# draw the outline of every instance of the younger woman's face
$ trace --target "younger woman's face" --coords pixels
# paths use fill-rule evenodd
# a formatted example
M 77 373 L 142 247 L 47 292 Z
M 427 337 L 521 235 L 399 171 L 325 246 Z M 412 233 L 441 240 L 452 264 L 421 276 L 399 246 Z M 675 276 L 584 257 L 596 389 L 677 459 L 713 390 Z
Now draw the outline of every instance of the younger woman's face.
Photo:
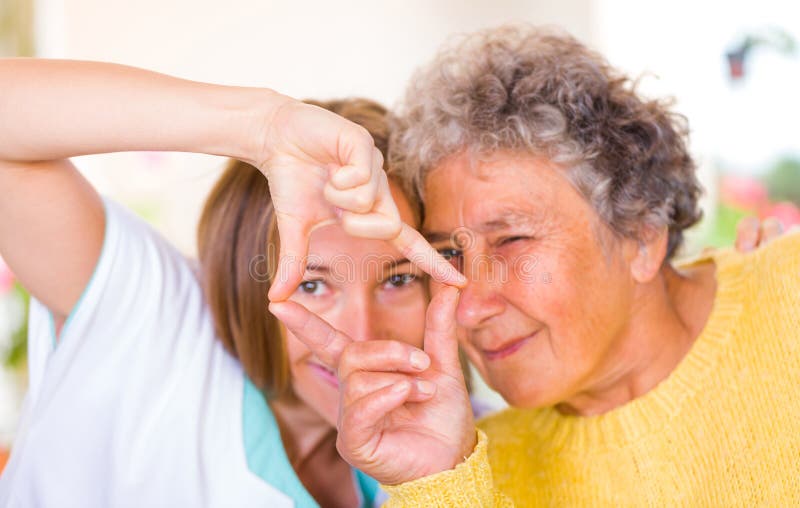
M 410 263 L 389 242 L 351 237 L 338 225 L 330 225 L 314 231 L 310 239 L 308 264 L 304 280 L 290 299 L 301 304 L 356 341 L 382 339 L 399 340 L 422 348 L 426 307 L 428 302 L 427 285 L 422 272 Z M 299 339 L 286 330 L 287 349 L 294 393 L 304 402 L 313 408 L 331 425 L 335 425 L 338 414 L 338 384 L 336 375 L 322 364 Z M 410 204 L 396 185 L 392 183 L 391 190 L 402 220 L 409 224 L 414 224 L 414 218 Z

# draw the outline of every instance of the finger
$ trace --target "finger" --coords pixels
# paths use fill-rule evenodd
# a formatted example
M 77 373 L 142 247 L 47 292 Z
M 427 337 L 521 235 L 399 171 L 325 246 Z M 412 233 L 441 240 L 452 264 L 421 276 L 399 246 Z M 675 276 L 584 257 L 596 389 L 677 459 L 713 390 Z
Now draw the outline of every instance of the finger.
M 350 374 L 347 378 L 343 379 L 341 388 L 343 404 L 347 406 L 364 397 L 383 388 L 407 381 L 412 385 L 408 400 L 418 402 L 430 399 L 436 393 L 436 385 L 431 381 L 399 373 L 357 371 Z
M 342 190 L 335 188 L 331 182 L 326 183 L 324 189 L 324 198 L 332 205 L 347 211 L 358 213 L 366 213 L 371 211 L 375 204 L 379 181 L 377 176 L 364 184 L 350 189 Z
M 271 301 L 283 301 L 290 297 L 303 279 L 306 265 L 306 257 L 308 250 L 308 233 L 303 225 L 295 219 L 278 215 L 277 223 L 280 241 L 280 251 L 278 267 L 274 278 L 271 282 L 268 297 Z
M 373 371 L 417 373 L 423 371 L 429 367 L 431 362 L 429 357 L 424 351 L 403 342 L 390 340 L 369 340 L 349 343 L 341 354 L 337 372 L 340 379 L 346 379 L 352 372 L 360 370 L 367 371 Z
M 401 230 L 401 222 L 397 206 L 392 197 L 386 173 L 382 170 L 375 175 L 377 179 L 375 183 L 377 191 L 371 212 L 362 214 L 354 213 L 344 213 L 341 218 L 343 227 L 349 234 L 360 237 L 387 240 L 395 239 Z
M 737 226 L 737 236 L 735 244 L 737 249 L 741 252 L 748 252 L 754 250 L 758 244 L 759 240 L 759 222 L 757 218 L 753 217 L 746 217 L 739 222 Z
M 274 302 L 269 304 L 269 311 L 284 324 L 287 330 L 291 332 L 313 352 L 325 365 L 334 370 L 338 368 L 339 359 L 346 346 L 352 342 L 350 338 L 298 303 L 290 301 Z
M 424 344 L 424 350 L 431 359 L 433 366 L 441 372 L 457 378 L 463 375 L 458 350 L 456 316 L 456 309 L 459 298 L 459 290 L 453 287 L 444 286 L 433 297 L 427 311 Z
M 398 217 L 387 216 L 376 212 L 360 214 L 347 211 L 343 211 L 341 215 L 341 221 L 342 227 L 349 235 L 364 238 L 383 240 L 394 240 L 398 235 L 402 227 L 402 223 Z
M 379 172 L 384 172 L 383 167 L 383 155 L 377 148 L 373 147 L 370 165 L 366 166 L 356 166 L 352 165 L 344 166 L 334 171 L 330 178 L 330 182 L 335 189 L 342 190 L 346 190 L 363 185 L 374 179 L 374 175 Z
M 349 128 L 341 130 L 336 144 L 337 148 L 337 158 L 341 166 L 330 175 L 329 180 L 333 182 L 336 188 L 345 189 L 365 184 L 369 181 L 376 163 L 375 156 L 376 149 L 373 138 L 365 128 L 359 125 L 350 123 Z
M 429 244 L 421 234 L 413 228 L 403 223 L 399 234 L 392 242 L 406 258 L 431 276 L 435 281 L 452 286 L 463 287 L 467 284 L 467 278 Z
M 381 166 L 384 158 L 376 148 L 379 166 L 372 168 L 372 173 L 364 184 L 345 189 L 338 189 L 333 183 L 333 179 L 325 184 L 324 192 L 325 198 L 329 203 L 342 209 L 357 213 L 366 213 L 374 210 L 377 211 L 378 195 L 384 191 L 389 193 L 389 186 L 385 172 Z M 392 206 L 385 215 L 399 217 L 399 213 L 393 201 Z
M 388 414 L 404 404 L 411 394 L 411 384 L 407 379 L 392 385 L 384 387 L 361 398 L 349 405 L 342 405 L 338 425 L 338 431 L 337 448 L 345 458 L 356 458 L 370 456 L 370 451 L 366 449 L 371 442 L 378 438 L 377 433 L 380 429 L 380 425 Z
M 780 237 L 783 233 L 783 226 L 780 220 L 775 217 L 768 217 L 762 222 L 759 246 L 763 245 L 776 238 Z

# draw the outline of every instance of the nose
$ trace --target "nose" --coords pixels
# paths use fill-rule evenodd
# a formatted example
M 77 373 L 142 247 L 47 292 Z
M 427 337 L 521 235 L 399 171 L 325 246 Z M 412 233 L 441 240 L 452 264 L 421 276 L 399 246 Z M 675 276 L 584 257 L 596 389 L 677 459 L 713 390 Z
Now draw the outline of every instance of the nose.
M 355 341 L 364 341 L 378 338 L 378 332 L 379 324 L 373 304 L 371 300 L 367 294 L 354 295 L 346 302 L 341 321 L 342 325 L 340 329 L 346 333 L 349 337 Z
M 468 329 L 479 328 L 493 317 L 502 314 L 505 309 L 505 301 L 498 291 L 498 283 L 492 279 L 492 270 L 488 267 L 474 269 L 467 285 L 462 291 L 457 309 L 456 317 L 459 325 Z

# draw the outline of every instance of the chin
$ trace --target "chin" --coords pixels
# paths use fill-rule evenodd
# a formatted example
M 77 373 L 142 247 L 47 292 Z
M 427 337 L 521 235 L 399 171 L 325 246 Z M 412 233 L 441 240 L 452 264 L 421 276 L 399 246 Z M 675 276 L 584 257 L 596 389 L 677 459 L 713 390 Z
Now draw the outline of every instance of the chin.
M 545 392 L 539 391 L 532 387 L 521 387 L 511 379 L 508 386 L 501 384 L 494 385 L 496 390 L 508 404 L 516 408 L 529 409 L 539 408 L 554 405 L 556 397 L 550 396 Z
M 330 404 L 322 404 L 316 407 L 318 413 L 323 420 L 332 426 L 336 428 L 338 417 L 338 401 L 331 408 Z

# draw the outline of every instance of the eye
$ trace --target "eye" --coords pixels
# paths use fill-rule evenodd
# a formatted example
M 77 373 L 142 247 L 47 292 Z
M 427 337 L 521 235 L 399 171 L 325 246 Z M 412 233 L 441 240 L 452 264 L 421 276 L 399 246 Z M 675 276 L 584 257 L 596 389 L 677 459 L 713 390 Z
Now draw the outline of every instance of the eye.
M 530 239 L 530 237 L 524 236 L 511 236 L 509 237 L 501 238 L 497 245 L 501 246 L 508 245 L 517 242 L 525 240 Z
M 463 266 L 463 251 L 459 249 L 455 248 L 442 248 L 437 251 L 456 268 L 461 271 Z
M 394 288 L 400 288 L 411 284 L 417 280 L 417 276 L 412 273 L 403 273 L 401 274 L 395 274 L 388 277 L 385 283 L 387 285 Z
M 445 259 L 450 260 L 457 258 L 463 257 L 463 253 L 460 249 L 452 248 L 443 248 L 437 250 Z
M 327 286 L 324 281 L 320 280 L 309 280 L 307 281 L 303 281 L 298 287 L 298 291 L 301 293 L 310 295 L 315 296 L 319 296 L 323 294 L 327 291 Z

